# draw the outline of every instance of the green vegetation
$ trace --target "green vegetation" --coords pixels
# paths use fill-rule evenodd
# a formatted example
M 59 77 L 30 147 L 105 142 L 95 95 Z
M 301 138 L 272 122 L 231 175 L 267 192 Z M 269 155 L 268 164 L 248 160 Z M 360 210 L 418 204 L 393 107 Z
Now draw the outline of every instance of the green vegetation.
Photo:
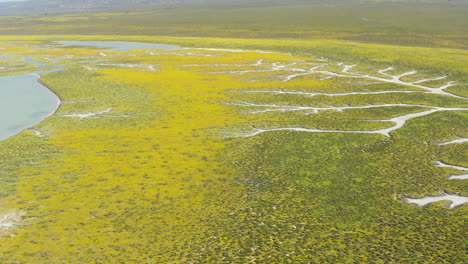
M 48 39 L 90 39 L 83 36 L 24 37 L 40 41 L 35 44 L 4 45 L 4 53 L 10 57 L 31 56 L 37 60 L 58 59 L 54 64 L 64 66 L 67 70 L 42 76 L 41 81 L 60 95 L 64 102 L 57 114 L 35 127 L 45 137 L 37 137 L 29 130 L 0 143 L 0 148 L 5 158 L 1 162 L 3 210 L 25 213 L 15 227 L 3 231 L 0 259 L 3 263 L 154 262 L 190 262 L 205 263 L 254 261 L 260 263 L 352 263 L 356 262 L 393 263 L 455 263 L 463 261 L 463 221 L 466 205 L 450 210 L 435 204 L 420 208 L 405 203 L 405 198 L 440 194 L 441 189 L 466 196 L 466 181 L 446 179 L 455 170 L 434 166 L 437 160 L 461 166 L 468 165 L 461 157 L 463 144 L 437 145 L 458 137 L 466 137 L 464 130 L 465 111 L 442 111 L 409 120 L 402 128 L 392 131 L 390 137 L 378 134 L 272 131 L 249 137 L 235 137 L 239 133 L 249 133 L 253 128 L 298 127 L 338 130 L 372 131 L 392 126 L 388 119 L 426 110 L 430 107 L 460 108 L 467 107 L 464 99 L 448 95 L 422 93 L 425 89 L 393 83 L 364 84 L 370 80 L 345 77 L 324 78 L 323 73 L 313 73 L 284 80 L 291 72 L 287 70 L 269 70 L 272 65 L 291 65 L 297 68 L 323 65 L 323 70 L 341 74 L 340 57 L 350 54 L 345 62 L 359 64 L 348 72 L 391 79 L 378 71 L 405 59 L 404 67 L 387 73 L 400 74 L 417 68 L 418 76 L 405 75 L 402 80 L 409 82 L 432 78 L 443 60 L 452 67 L 443 81 L 427 81 L 427 89 L 463 79 L 466 68 L 463 62 L 450 60 L 448 50 L 343 43 L 339 41 L 310 42 L 187 38 L 125 37 L 121 39 L 183 44 L 195 47 L 222 47 L 292 51 L 297 50 L 297 54 L 311 55 L 308 47 L 315 46 L 314 52 L 331 50 L 330 42 L 341 54 L 324 62 L 321 58 L 249 52 L 231 52 L 197 49 L 162 51 L 105 52 L 106 56 L 98 49 L 80 47 L 60 48 L 46 47 Z M 269 105 L 331 108 L 315 113 L 303 110 L 251 112 L 270 109 Z M 443 90 L 454 94 L 466 96 L 464 88 L 453 86 Z M 418 61 L 415 54 L 431 51 L 426 62 Z M 408 105 L 364 109 L 360 106 L 402 104 Z M 382 48 L 388 49 L 387 58 L 374 55 Z M 409 90 L 418 93 L 365 93 Z M 68 115 L 93 113 L 97 115 L 81 118 Z M 464 59 L 465 51 L 458 50 L 451 54 Z M 333 111 L 337 107 L 358 107 L 340 112 Z M 405 57 L 406 50 L 413 50 L 414 57 Z M 310 97 L 299 92 L 323 93 Z M 98 39 L 119 39 L 101 35 Z M 345 94 L 333 97 L 323 94 Z
M 26 56 L 67 70 L 42 75 L 40 81 L 59 95 L 63 102 L 57 113 L 36 126 L 0 143 L 0 263 L 462 263 L 466 261 L 464 224 L 468 207 L 461 204 L 452 209 L 449 202 L 436 202 L 421 206 L 409 204 L 407 199 L 442 195 L 464 199 L 468 196 L 466 180 L 455 180 L 448 177 L 467 173 L 466 143 L 451 141 L 467 138 L 468 56 L 466 37 L 466 3 L 360 3 L 337 2 L 332 6 L 297 2 L 297 4 L 249 7 L 221 6 L 121 12 L 67 14 L 0 18 L 0 52 L 3 56 L 0 76 L 37 71 L 36 67 L 20 59 Z M 138 41 L 181 45 L 179 50 L 136 50 L 120 52 L 87 47 L 63 47 L 51 45 L 54 40 Z

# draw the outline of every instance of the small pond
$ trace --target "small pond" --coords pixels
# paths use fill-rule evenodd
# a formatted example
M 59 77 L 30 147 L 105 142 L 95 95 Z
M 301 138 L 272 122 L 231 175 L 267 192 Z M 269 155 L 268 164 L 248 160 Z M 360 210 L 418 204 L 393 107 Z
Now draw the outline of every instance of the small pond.
M 180 47 L 176 45 L 164 44 L 151 43 L 135 42 L 113 41 L 56 41 L 55 43 L 59 44 L 63 46 L 83 46 L 92 47 L 103 48 L 107 49 L 111 51 L 129 51 L 133 49 L 157 49 L 170 50 L 174 50 Z

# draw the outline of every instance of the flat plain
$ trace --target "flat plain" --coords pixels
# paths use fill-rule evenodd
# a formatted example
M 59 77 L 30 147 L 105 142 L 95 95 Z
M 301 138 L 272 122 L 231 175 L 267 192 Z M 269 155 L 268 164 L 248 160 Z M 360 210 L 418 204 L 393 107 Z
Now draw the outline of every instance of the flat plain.
M 86 36 L 75 28 L 66 35 L 21 35 L 1 36 L 2 76 L 38 71 L 38 66 L 16 59 L 26 57 L 66 70 L 41 75 L 40 82 L 60 96 L 62 103 L 57 112 L 36 126 L 0 143 L 0 196 L 0 263 L 402 263 L 462 263 L 466 260 L 464 223 L 467 211 L 466 172 L 468 53 L 464 47 L 466 36 L 446 37 L 439 35 L 419 45 L 391 40 L 346 39 L 322 36 L 310 38 L 267 38 L 263 27 L 258 30 L 261 37 L 218 38 L 214 32 L 211 37 L 103 35 Z M 179 45 L 175 50 L 140 49 L 118 51 L 86 46 L 59 46 L 55 41 L 131 41 Z M 85 15 L 91 19 L 128 16 L 132 13 L 106 14 Z M 50 20 L 72 21 L 77 15 L 46 16 Z M 37 29 L 32 24 L 23 24 L 25 32 Z

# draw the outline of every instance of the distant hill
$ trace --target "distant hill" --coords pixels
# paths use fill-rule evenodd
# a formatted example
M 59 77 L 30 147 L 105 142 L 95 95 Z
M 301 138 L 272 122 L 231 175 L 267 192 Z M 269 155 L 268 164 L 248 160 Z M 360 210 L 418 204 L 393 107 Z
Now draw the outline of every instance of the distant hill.
M 260 4 L 285 2 L 280 0 L 238 0 L 234 1 L 226 0 L 25 0 L 27 1 L 4 2 L 0 2 L 0 15 L 42 14 L 69 12 L 92 11 L 96 11 L 126 9 L 153 8 L 166 8 L 188 6 L 186 7 L 205 5 L 230 5 L 234 6 L 245 5 L 254 6 Z M 302 2 L 299 0 L 299 1 L 293 0 L 292 2 Z
M 449 3 L 462 2 L 466 0 L 286 0 L 201 0 L 25 0 L 27 1 L 4 2 L 0 2 L 0 15 L 44 14 L 70 12 L 93 11 L 114 10 L 121 9 L 127 9 L 131 10 L 145 8 L 166 8 L 200 6 L 231 6 L 235 7 L 244 6 L 249 7 L 261 5 L 283 4 L 302 3 L 321 3 L 324 5 L 328 5 L 339 2 L 343 3 L 348 2 L 379 3 L 386 2 L 438 3 Z

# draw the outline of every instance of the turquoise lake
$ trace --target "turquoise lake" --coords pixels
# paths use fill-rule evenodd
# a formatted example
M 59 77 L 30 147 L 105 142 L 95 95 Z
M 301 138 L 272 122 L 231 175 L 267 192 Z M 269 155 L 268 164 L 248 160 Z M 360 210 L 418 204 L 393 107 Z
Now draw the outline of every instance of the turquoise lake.
M 39 76 L 36 74 L 25 74 L 27 75 L 6 76 L 0 77 L 0 140 L 8 138 L 17 134 L 23 130 L 37 124 L 55 112 L 60 103 L 60 99 L 50 90 L 38 82 Z

